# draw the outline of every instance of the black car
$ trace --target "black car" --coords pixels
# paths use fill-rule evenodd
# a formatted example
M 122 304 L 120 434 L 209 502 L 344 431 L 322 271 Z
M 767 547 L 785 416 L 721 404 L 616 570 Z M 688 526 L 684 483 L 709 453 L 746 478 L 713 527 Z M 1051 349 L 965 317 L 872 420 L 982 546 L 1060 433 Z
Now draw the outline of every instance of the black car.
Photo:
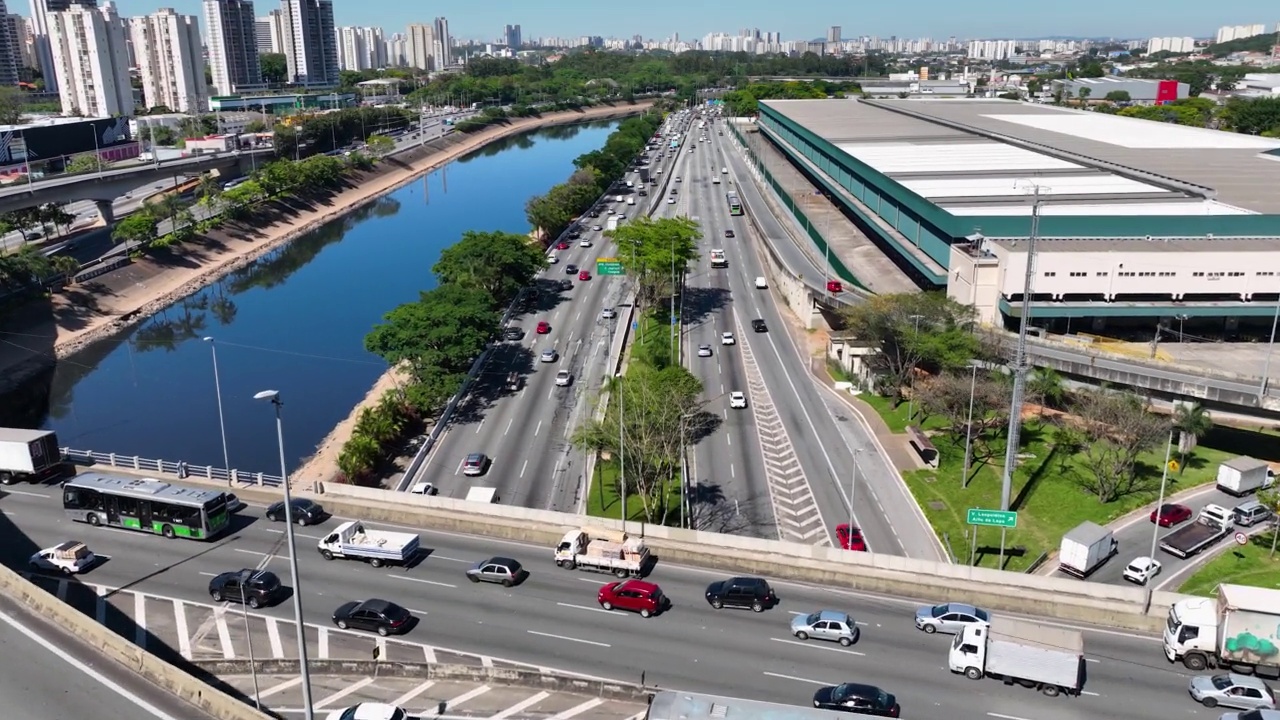
M 764 333 L 768 331 L 767 326 L 764 320 L 758 318 L 751 321 L 752 330 L 758 333 Z
M 333 612 L 333 621 L 337 627 L 344 630 L 351 629 L 370 631 L 385 637 L 392 634 L 403 634 L 409 630 L 414 617 L 405 608 L 385 600 L 371 599 L 361 602 L 347 602 Z
M 835 686 L 824 687 L 815 692 L 813 703 L 815 708 L 895 718 L 900 717 L 900 706 L 894 695 L 886 692 L 875 686 L 856 683 L 845 683 Z
M 271 604 L 281 598 L 283 587 L 278 577 L 270 571 L 249 569 L 221 573 L 210 580 L 208 590 L 213 602 L 242 602 L 255 609 Z
M 579 269 L 575 264 L 569 264 L 565 266 L 565 275 L 574 275 L 578 273 Z
M 290 512 L 294 522 L 301 526 L 313 525 L 323 521 L 327 515 L 322 505 L 312 500 L 304 498 L 296 498 L 291 500 Z M 265 515 L 268 520 L 275 521 L 282 521 L 286 520 L 285 506 L 283 501 L 278 501 L 267 508 Z
M 600 214 L 598 210 L 592 210 L 589 212 L 589 216 L 595 218 L 599 218 Z
M 761 612 L 775 605 L 778 600 L 769 584 L 763 578 L 743 577 L 735 577 L 729 579 L 712 583 L 706 590 L 706 599 L 713 608 L 718 609 L 725 607 L 749 608 L 755 612 Z
M 730 229 L 724 230 L 724 238 L 734 238 L 735 234 L 734 230 Z

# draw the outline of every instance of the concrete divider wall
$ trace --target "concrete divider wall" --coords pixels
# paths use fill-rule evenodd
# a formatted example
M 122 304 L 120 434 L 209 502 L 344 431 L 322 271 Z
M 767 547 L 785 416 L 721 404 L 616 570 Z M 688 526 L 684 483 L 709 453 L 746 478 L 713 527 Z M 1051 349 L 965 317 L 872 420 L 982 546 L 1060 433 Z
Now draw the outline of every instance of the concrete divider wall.
M 0 566 L 0 591 L 86 642 L 105 656 L 213 717 L 223 720 L 270 720 L 270 716 L 211 686 L 182 670 L 161 660 L 43 590 L 6 567 Z

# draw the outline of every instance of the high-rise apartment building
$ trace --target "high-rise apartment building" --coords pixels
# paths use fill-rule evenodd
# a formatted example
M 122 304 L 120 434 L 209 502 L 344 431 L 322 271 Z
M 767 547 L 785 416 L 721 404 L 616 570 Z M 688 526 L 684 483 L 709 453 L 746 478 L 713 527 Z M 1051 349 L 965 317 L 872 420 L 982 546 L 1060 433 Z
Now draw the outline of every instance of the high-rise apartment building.
M 435 60 L 435 69 L 442 70 L 453 63 L 452 45 L 447 18 L 437 17 L 434 22 L 433 56 Z
M 332 0 L 281 0 L 281 9 L 284 20 L 285 48 L 289 82 L 305 86 L 330 86 L 337 85 L 339 78 L 337 39 L 334 25 Z
M 411 24 L 407 27 L 405 52 L 406 64 L 410 67 L 428 71 L 438 70 L 442 67 L 437 65 L 435 59 L 435 25 L 417 24 Z
M 130 18 L 129 25 L 146 107 L 165 106 L 176 112 L 201 113 L 208 110 L 208 90 L 205 80 L 201 37 L 197 17 L 189 15 L 180 15 L 170 8 L 162 8 L 152 15 Z
M 1184 53 L 1189 53 L 1194 51 L 1195 41 L 1192 37 L 1160 37 L 1148 39 L 1147 48 L 1147 54 L 1150 55 L 1159 52 Z
M 841 26 L 832 26 L 828 29 L 826 42 L 833 45 L 841 43 L 841 33 L 842 29 Z
M 343 70 L 358 71 L 387 67 L 386 46 L 381 28 L 371 27 L 343 27 L 338 29 L 337 42 L 339 67 Z
M 1017 42 L 1012 40 L 981 40 L 970 42 L 967 49 L 967 57 L 991 60 L 1003 60 L 1009 58 L 1017 53 Z
M 512 50 L 518 50 L 522 44 L 522 38 L 521 25 L 506 25 L 504 28 L 504 42 L 506 46 Z
M 268 53 L 279 54 L 284 53 L 284 25 L 281 10 L 272 10 L 265 16 L 255 19 L 258 54 Z
M 56 70 L 51 51 L 49 25 L 48 17 L 51 13 L 64 11 L 77 6 L 97 8 L 97 0 L 30 0 L 31 10 L 31 22 L 33 26 L 33 49 L 37 59 L 38 66 L 44 78 L 46 90 L 53 92 L 58 90 Z
M 11 27 L 11 33 L 17 37 L 20 72 L 22 68 L 39 70 L 39 61 L 35 51 L 35 40 L 32 23 L 28 18 L 12 12 L 8 17 Z
M 58 85 L 63 114 L 98 118 L 131 114 L 135 106 L 130 78 L 123 23 L 109 4 L 101 9 L 88 6 L 75 6 L 66 10 L 51 12 L 46 15 L 49 44 Z
M 1215 43 L 1223 43 L 1269 33 L 1266 24 L 1251 24 L 1249 25 L 1227 26 L 1220 27 L 1217 31 L 1215 38 Z
M 249 0 L 204 0 L 204 11 L 208 42 L 207 46 L 209 63 L 213 80 L 213 87 L 210 92 L 214 95 L 231 95 L 246 89 L 262 87 L 263 83 L 258 55 L 257 31 L 253 3 Z
M 0 0 L 0 85 L 7 86 L 16 86 L 19 80 L 18 69 L 22 66 L 21 57 L 22 40 L 20 35 L 21 17 L 16 15 L 9 15 L 4 0 Z M 17 18 L 20 22 L 15 22 L 13 18 Z

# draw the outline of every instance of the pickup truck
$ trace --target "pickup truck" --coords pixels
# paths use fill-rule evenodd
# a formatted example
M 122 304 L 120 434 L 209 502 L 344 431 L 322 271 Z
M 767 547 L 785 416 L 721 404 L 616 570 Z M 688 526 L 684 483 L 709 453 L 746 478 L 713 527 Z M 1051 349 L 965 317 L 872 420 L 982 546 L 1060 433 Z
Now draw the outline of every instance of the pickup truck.
M 618 578 L 641 577 L 648 568 L 650 557 L 649 551 L 643 540 L 620 533 L 584 528 L 566 533 L 555 550 L 554 556 L 557 566 L 570 570 L 577 569 L 590 570 L 615 574 Z
M 1211 504 L 1204 507 L 1194 521 L 1162 537 L 1159 545 L 1160 549 L 1176 557 L 1185 559 L 1193 556 L 1218 542 L 1230 532 L 1232 525 L 1231 518 L 1233 513 L 1222 506 Z
M 337 558 L 365 560 L 376 568 L 388 564 L 406 564 L 416 556 L 419 550 L 419 536 L 415 534 L 367 530 L 360 521 L 349 521 L 343 523 L 319 541 L 317 548 L 326 561 Z

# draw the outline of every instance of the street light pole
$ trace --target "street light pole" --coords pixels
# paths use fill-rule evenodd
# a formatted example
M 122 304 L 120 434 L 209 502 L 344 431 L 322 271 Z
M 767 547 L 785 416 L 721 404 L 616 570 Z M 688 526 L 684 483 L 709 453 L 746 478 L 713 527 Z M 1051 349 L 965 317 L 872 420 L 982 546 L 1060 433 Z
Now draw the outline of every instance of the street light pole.
M 619 436 L 619 473 L 620 515 L 623 525 L 624 532 L 627 518 L 626 508 L 627 504 L 625 472 L 625 459 L 624 414 L 624 395 L 622 374 L 615 375 L 618 396 L 619 418 L 618 428 Z
M 291 493 L 283 444 L 283 428 L 281 414 L 283 405 L 278 392 L 274 390 L 263 390 L 254 395 L 254 400 L 267 400 L 274 406 L 284 502 L 285 532 L 289 554 L 289 565 L 291 580 L 293 587 L 293 601 L 297 639 L 305 720 L 314 720 L 314 714 L 306 646 L 306 638 L 297 561 Z
M 207 336 L 202 339 L 210 344 L 213 366 L 219 423 L 224 461 L 224 468 L 227 472 L 229 486 L 232 480 L 228 449 L 226 430 L 220 384 L 220 377 L 217 359 L 215 339 L 211 336 Z
M 259 683 L 258 676 L 248 617 L 248 606 L 246 594 L 246 583 L 249 578 L 241 578 L 240 588 L 242 615 L 246 634 L 252 679 L 254 691 L 253 700 L 255 708 L 261 711 Z
M 1167 442 L 1166 451 L 1158 500 L 1156 506 L 1156 518 L 1157 522 L 1154 523 L 1149 557 L 1154 559 L 1156 555 L 1160 526 L 1159 521 L 1161 517 L 1161 510 L 1166 491 L 1169 469 L 1169 465 L 1175 429 L 1171 428 Z
M 976 386 L 976 371 L 978 366 L 975 364 L 971 366 L 971 386 L 966 427 L 966 440 L 962 479 L 962 488 L 967 486 L 968 477 L 970 469 L 972 445 L 972 429 L 974 401 Z
M 911 380 L 909 390 L 909 398 L 907 418 L 907 423 L 910 423 L 914 414 L 913 410 L 914 394 L 914 384 L 915 370 L 913 366 L 911 373 Z M 913 341 L 917 341 L 919 332 L 919 322 L 922 316 L 918 315 L 911 315 L 910 317 L 914 322 L 914 334 Z
M 861 449 L 854 449 L 853 456 L 852 470 L 850 482 L 849 505 L 849 526 L 851 531 L 855 526 L 855 513 L 856 485 L 858 477 L 858 458 L 861 453 Z

